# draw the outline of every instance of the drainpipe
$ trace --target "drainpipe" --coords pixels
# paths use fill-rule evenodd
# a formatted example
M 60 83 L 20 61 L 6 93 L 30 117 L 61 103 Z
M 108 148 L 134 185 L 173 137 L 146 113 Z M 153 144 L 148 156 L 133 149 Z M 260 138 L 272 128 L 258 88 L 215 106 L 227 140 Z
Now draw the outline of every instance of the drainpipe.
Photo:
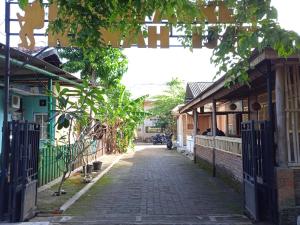
M 10 62 L 14 65 L 18 66 L 23 67 L 32 71 L 35 72 L 48 76 L 48 77 L 53 79 L 58 80 L 74 85 L 78 87 L 82 87 L 82 85 L 74 81 L 70 80 L 66 78 L 61 77 L 55 74 L 45 70 L 29 64 L 25 64 L 24 66 L 24 62 L 14 59 L 10 59 Z M 0 56 L 0 60 L 5 60 L 5 56 L 1 55 Z

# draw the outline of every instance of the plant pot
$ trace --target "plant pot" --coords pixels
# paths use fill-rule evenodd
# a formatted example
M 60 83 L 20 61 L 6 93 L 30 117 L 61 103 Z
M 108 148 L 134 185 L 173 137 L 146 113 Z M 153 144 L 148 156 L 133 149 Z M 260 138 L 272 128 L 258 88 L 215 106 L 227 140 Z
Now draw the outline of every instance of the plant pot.
M 97 161 L 93 162 L 93 170 L 96 171 L 100 171 L 101 170 L 102 162 L 100 161 Z
M 84 166 L 86 165 L 82 166 L 82 172 L 84 173 L 85 170 L 87 174 L 92 173 L 93 169 L 93 165 L 87 164 L 89 165 Z M 85 169 L 86 166 L 86 171 Z
M 88 164 L 86 170 L 87 174 L 89 174 L 93 172 L 93 165 Z

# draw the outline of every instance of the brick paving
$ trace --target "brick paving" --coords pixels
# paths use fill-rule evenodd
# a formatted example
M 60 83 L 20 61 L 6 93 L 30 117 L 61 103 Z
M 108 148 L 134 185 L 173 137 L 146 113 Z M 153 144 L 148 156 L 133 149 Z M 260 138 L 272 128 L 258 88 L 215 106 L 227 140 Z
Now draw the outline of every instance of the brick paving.
M 212 178 L 210 174 L 202 170 L 190 160 L 175 151 L 166 150 L 163 146 L 151 146 L 147 145 L 141 150 L 134 153 L 128 154 L 116 165 L 79 200 L 65 212 L 64 216 L 53 220 L 54 223 L 63 224 L 84 224 L 88 225 L 97 224 L 171 224 L 226 225 L 248 225 L 252 224 L 242 213 L 242 200 L 241 195 L 232 190 L 217 178 Z M 138 146 L 139 150 L 144 146 Z

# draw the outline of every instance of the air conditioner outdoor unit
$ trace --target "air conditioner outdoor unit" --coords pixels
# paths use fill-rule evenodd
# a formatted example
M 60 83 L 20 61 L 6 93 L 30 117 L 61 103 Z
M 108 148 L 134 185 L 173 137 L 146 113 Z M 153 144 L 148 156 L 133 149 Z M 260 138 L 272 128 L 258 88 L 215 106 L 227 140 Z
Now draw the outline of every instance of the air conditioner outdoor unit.
M 11 100 L 11 108 L 14 109 L 20 109 L 20 97 L 15 95 L 12 95 Z

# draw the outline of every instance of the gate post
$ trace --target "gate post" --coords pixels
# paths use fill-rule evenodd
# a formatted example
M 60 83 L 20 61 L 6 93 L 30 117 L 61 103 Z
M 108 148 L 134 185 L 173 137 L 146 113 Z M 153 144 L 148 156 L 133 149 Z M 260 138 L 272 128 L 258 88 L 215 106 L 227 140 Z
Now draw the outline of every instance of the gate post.
M 258 157 L 257 154 L 256 135 L 255 122 L 256 121 L 252 120 L 250 125 L 251 135 L 251 143 L 252 149 L 251 153 L 252 161 L 253 169 L 252 167 L 253 176 L 254 194 L 255 210 L 256 220 L 257 220 L 261 219 L 259 218 L 258 201 L 257 181 L 257 161 Z
M 8 163 L 7 164 L 9 155 L 8 150 L 9 141 L 8 130 L 8 117 L 9 95 L 9 88 L 10 66 L 10 0 L 5 0 L 5 31 L 6 35 L 5 58 L 5 67 L 4 86 L 4 90 L 3 107 L 4 111 L 3 116 L 2 137 L 1 164 L 0 189 L 0 220 L 4 218 L 5 211 L 5 207 L 7 207 L 7 202 L 4 200 L 7 199 L 6 191 L 7 186 L 6 181 L 7 183 Z
M 276 66 L 276 73 L 275 88 L 276 108 L 277 140 L 281 140 L 277 142 L 277 157 L 279 166 L 282 167 L 287 168 L 287 153 L 286 148 L 287 144 L 286 133 L 286 124 L 285 103 L 285 92 L 284 94 L 285 89 L 284 68 L 282 64 Z

